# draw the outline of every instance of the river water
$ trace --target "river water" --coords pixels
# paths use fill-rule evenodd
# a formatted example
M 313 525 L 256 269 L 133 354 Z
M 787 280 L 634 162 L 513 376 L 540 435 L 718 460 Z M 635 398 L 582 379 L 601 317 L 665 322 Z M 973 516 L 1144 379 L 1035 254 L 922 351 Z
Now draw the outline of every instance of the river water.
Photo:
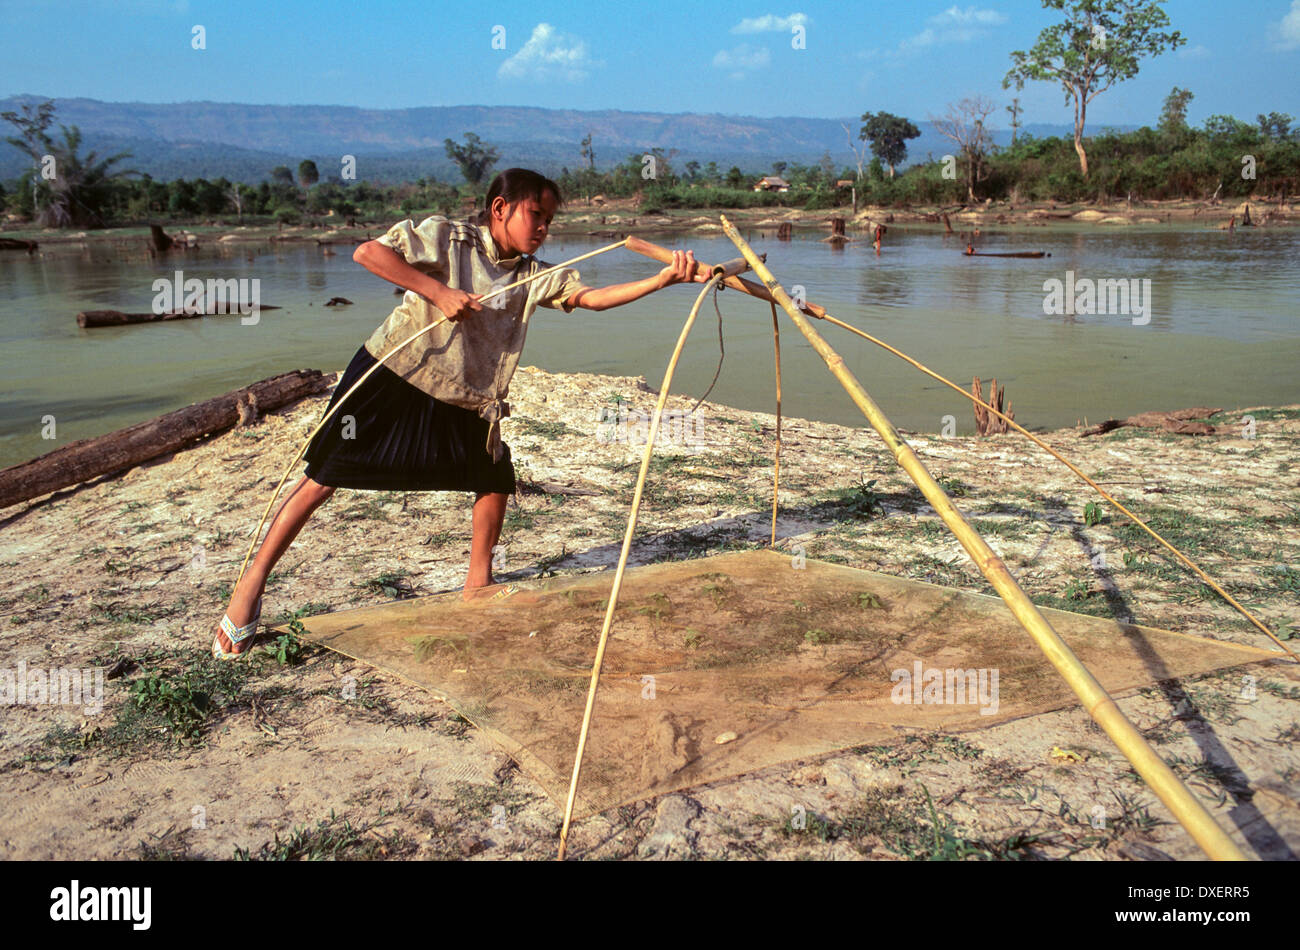
M 865 241 L 837 250 L 813 236 L 779 243 L 771 232 L 746 233 L 786 289 L 802 284 L 807 298 L 967 387 L 975 375 L 1004 384 L 1018 421 L 1033 430 L 1197 405 L 1230 408 L 1300 402 L 1300 229 L 1242 229 L 1233 234 L 1193 226 L 1067 226 L 1000 230 L 977 239 L 980 251 L 1044 250 L 1045 259 L 969 258 L 960 237 L 891 225 L 879 258 Z M 328 257 L 317 245 L 222 245 L 209 240 L 200 249 L 157 262 L 126 248 L 92 247 L 79 255 L 35 257 L 9 250 L 0 261 L 0 467 L 24 461 L 72 441 L 112 431 L 294 368 L 341 369 L 397 301 L 390 286 L 353 263 L 347 246 Z M 695 291 L 681 285 L 604 313 L 539 310 L 532 321 L 522 361 L 548 370 L 643 375 L 657 388 Z M 960 434 L 975 429 L 970 403 L 859 337 L 813 321 L 896 425 L 903 429 L 937 432 L 952 415 Z M 78 328 L 74 313 L 86 309 L 150 310 L 154 280 L 181 269 L 186 278 L 257 278 L 262 305 L 280 305 L 251 326 L 231 315 L 89 331 Z M 775 410 L 771 320 L 769 306 L 730 290 L 720 294 L 726 362 L 710 400 L 757 411 Z M 788 318 L 781 313 L 783 414 L 856 425 L 866 422 Z M 1045 281 L 1068 282 L 1080 289 L 1084 280 L 1136 280 L 1143 308 L 1129 302 L 1130 313 L 1091 312 L 1047 313 Z M 679 367 L 673 391 L 698 397 L 713 378 L 719 353 L 716 315 L 706 303 Z M 604 285 L 650 276 L 659 265 L 621 249 L 579 265 L 586 283 Z M 661 239 L 711 262 L 738 256 L 724 236 Z M 552 238 L 541 256 L 555 263 L 608 243 L 607 239 Z M 55 439 L 41 438 L 47 416 L 56 419 Z M 332 296 L 348 297 L 354 306 L 324 308 Z

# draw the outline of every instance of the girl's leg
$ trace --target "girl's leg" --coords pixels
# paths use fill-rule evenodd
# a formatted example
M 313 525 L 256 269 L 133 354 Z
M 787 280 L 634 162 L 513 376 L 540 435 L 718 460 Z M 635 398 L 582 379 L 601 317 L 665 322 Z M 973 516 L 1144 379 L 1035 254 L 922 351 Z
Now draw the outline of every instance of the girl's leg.
M 322 485 L 304 476 L 283 500 L 273 519 L 267 535 L 251 561 L 233 592 L 227 615 L 236 626 L 242 626 L 251 619 L 270 572 L 310 517 L 336 490 L 332 487 Z M 221 649 L 231 652 L 231 645 L 225 635 L 220 634 Z M 239 648 L 244 649 L 249 641 L 245 641 Z
M 467 599 L 474 589 L 494 584 L 491 571 L 492 563 L 492 550 L 499 540 L 509 495 L 502 493 L 487 493 L 481 492 L 476 495 L 472 520 L 473 530 L 469 571 L 466 579 L 464 595 Z

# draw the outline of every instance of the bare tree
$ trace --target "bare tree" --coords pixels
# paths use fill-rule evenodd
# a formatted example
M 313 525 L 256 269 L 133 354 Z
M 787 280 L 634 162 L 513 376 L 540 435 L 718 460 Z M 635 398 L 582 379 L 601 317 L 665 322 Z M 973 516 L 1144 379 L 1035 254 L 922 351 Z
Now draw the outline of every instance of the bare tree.
M 842 128 L 845 130 L 849 146 L 855 156 L 857 168 L 857 179 L 861 181 L 863 174 L 863 168 L 866 149 L 860 149 L 854 145 L 854 141 L 852 133 L 850 129 L 845 123 L 841 123 Z
M 989 171 L 986 166 L 986 160 L 992 148 L 992 138 L 985 125 L 988 116 L 997 108 L 992 101 L 982 96 L 966 98 L 955 104 L 949 104 L 946 114 L 942 117 L 929 116 L 930 120 L 938 132 L 954 142 L 966 167 L 966 177 L 968 192 L 968 201 L 975 202 L 974 185 L 988 177 Z

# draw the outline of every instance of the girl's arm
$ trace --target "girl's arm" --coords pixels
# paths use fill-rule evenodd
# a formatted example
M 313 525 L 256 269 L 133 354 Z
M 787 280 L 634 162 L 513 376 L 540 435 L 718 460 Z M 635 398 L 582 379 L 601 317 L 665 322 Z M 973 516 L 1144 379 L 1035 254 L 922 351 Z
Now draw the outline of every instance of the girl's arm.
M 658 275 L 638 281 L 584 290 L 569 297 L 567 302 L 576 307 L 598 311 L 620 306 L 676 283 L 693 281 L 705 283 L 710 278 L 705 274 L 695 275 L 696 266 L 692 251 L 674 251 L 672 264 L 666 266 Z
M 390 248 L 375 241 L 369 241 L 360 245 L 354 253 L 354 260 L 376 275 L 401 287 L 413 291 L 429 300 L 451 321 L 460 321 L 483 309 L 478 303 L 479 296 L 451 288 L 407 263 L 402 256 Z

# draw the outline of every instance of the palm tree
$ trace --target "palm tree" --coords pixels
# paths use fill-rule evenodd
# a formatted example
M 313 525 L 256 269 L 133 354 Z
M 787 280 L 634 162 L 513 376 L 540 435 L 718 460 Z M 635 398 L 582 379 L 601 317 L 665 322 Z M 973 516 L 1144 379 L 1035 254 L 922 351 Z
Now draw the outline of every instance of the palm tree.
M 51 183 L 51 201 L 41 212 L 42 223 L 46 226 L 62 227 L 106 226 L 102 213 L 110 198 L 115 180 L 138 172 L 129 169 L 110 171 L 111 167 L 132 154 L 125 152 L 99 159 L 94 150 L 81 159 L 77 154 L 82 142 L 82 135 L 77 125 L 70 128 L 60 126 L 65 141 L 60 145 L 50 144 L 49 154 L 54 155 L 56 174 Z
M 70 227 L 105 225 L 101 212 L 109 201 L 115 180 L 138 172 L 131 170 L 110 171 L 111 166 L 131 155 L 126 152 L 100 159 L 93 150 L 83 158 L 77 155 L 83 140 L 78 126 L 60 126 L 64 141 L 58 145 L 45 131 L 53 120 L 53 101 L 46 101 L 33 110 L 30 104 L 23 104 L 23 114 L 5 112 L 0 116 L 20 130 L 20 137 L 8 137 L 7 142 L 27 153 L 39 170 L 46 201 L 39 211 L 38 220 L 43 226 Z

